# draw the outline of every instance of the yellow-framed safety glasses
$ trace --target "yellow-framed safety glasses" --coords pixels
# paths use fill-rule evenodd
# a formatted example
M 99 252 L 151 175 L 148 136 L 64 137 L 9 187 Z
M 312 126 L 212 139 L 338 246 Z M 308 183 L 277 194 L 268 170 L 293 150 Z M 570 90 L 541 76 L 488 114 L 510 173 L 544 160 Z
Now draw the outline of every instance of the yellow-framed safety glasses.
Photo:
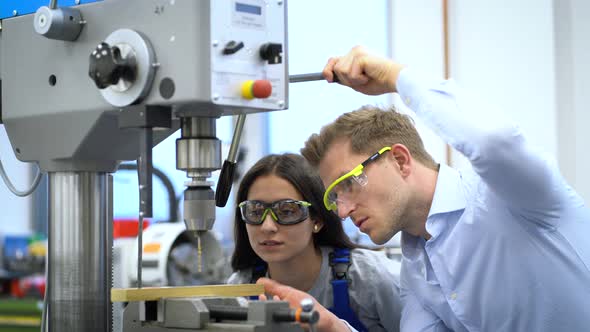
M 350 171 L 337 179 L 326 189 L 323 199 L 324 204 L 327 209 L 336 213 L 338 209 L 337 204 L 338 200 L 343 196 L 355 193 L 354 186 L 355 188 L 355 183 L 359 185 L 356 187 L 361 187 L 367 184 L 367 178 L 363 172 L 364 168 L 372 162 L 379 158 L 382 154 L 391 149 L 391 147 L 384 147 Z

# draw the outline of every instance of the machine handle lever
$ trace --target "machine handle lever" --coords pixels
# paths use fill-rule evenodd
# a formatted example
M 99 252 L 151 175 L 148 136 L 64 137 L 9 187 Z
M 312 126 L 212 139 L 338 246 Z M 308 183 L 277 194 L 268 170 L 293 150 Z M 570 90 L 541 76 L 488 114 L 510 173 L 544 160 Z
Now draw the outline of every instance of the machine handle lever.
M 221 207 L 225 207 L 230 194 L 235 172 L 237 161 L 239 145 L 246 117 L 246 114 L 240 114 L 238 117 L 227 159 L 224 162 L 219 178 L 215 193 L 216 206 Z
M 246 117 L 246 114 L 240 114 L 237 121 L 228 157 L 224 162 L 221 171 L 215 193 L 216 206 L 221 207 L 225 207 L 230 194 L 236 167 L 238 150 L 242 132 Z M 289 82 L 294 83 L 321 80 L 325 79 L 322 74 L 323 73 L 313 73 L 294 75 L 289 75 Z M 339 79 L 334 72 L 334 82 L 339 83 Z
M 325 80 L 325 78 L 321 72 L 316 72 L 318 73 L 310 73 L 304 74 L 290 75 L 289 78 L 289 83 L 293 83 L 306 82 L 312 81 Z M 340 82 L 338 77 L 334 72 L 333 74 L 334 79 L 333 81 L 334 83 L 338 83 Z
M 50 39 L 65 41 L 76 41 L 85 23 L 79 10 L 74 8 L 68 7 L 58 8 L 57 0 L 50 0 L 49 6 L 43 6 L 37 9 L 33 21 L 33 25 L 36 33 Z

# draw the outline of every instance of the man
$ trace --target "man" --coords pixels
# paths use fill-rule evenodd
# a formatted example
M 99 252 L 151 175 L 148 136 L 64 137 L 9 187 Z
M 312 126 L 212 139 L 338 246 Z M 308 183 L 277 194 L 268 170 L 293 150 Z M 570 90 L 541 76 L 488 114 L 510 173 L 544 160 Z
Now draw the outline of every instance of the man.
M 401 292 L 403 307 L 401 331 L 585 331 L 590 329 L 590 242 L 585 238 L 590 232 L 590 211 L 579 196 L 565 183 L 554 162 L 530 145 L 518 127 L 490 113 L 491 119 L 473 121 L 473 110 L 486 105 L 469 102 L 452 81 L 423 81 L 412 71 L 395 62 L 368 54 L 362 47 L 356 47 L 343 57 L 330 59 L 323 72 L 328 81 L 333 81 L 335 72 L 341 83 L 365 94 L 399 93 L 405 103 L 449 144 L 466 156 L 473 170 L 459 172 L 444 165 L 437 166 L 423 149 L 422 143 L 411 122 L 400 113 L 367 107 L 341 116 L 307 141 L 301 152 L 319 171 L 326 188 L 325 205 L 343 218 L 348 217 L 376 243 L 383 243 L 402 230 L 402 251 Z M 263 279 L 266 291 L 294 304 L 306 295 Z M 318 327 L 324 331 L 343 331 L 343 323 L 319 307 L 322 318 Z

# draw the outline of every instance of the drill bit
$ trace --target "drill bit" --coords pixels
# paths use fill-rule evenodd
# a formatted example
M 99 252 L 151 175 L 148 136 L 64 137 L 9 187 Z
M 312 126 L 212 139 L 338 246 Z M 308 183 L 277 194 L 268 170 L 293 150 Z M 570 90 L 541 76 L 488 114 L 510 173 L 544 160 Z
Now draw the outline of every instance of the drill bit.
M 202 252 L 201 235 L 202 231 L 198 231 L 196 232 L 197 242 L 197 252 L 198 258 L 197 256 L 198 273 L 202 273 Z

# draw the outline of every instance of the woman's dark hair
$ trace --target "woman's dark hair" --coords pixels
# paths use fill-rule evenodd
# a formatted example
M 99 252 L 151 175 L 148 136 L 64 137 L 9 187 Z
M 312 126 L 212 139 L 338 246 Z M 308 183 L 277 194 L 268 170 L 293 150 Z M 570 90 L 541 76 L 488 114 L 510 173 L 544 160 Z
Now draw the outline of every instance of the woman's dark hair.
M 312 168 L 302 156 L 290 153 L 278 155 L 274 154 L 262 158 L 245 174 L 240 184 L 237 194 L 234 223 L 235 247 L 231 263 L 234 271 L 251 268 L 263 260 L 252 249 L 249 241 L 245 224 L 241 217 L 240 211 L 237 205 L 241 202 L 246 200 L 250 188 L 257 178 L 268 175 L 275 175 L 290 182 L 302 196 L 304 201 L 311 203 L 309 210 L 311 219 L 323 221 L 323 226 L 319 232 L 313 234 L 313 241 L 315 246 L 328 246 L 352 249 L 360 247 L 351 241 L 344 231 L 340 218 L 325 208 L 323 202 L 324 186 L 316 170 Z

